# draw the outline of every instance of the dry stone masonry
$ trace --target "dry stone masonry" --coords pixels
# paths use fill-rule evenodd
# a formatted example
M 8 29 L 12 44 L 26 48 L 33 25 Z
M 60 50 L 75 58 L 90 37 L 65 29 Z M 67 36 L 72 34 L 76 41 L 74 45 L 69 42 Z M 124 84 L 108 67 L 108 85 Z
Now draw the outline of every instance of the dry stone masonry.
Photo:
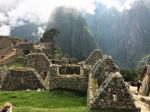
M 131 95 L 128 90 L 122 77 L 120 73 L 118 72 L 114 73 L 110 73 L 109 75 L 106 76 L 108 76 L 98 89 L 98 90 L 95 94 L 93 98 L 91 98 L 92 100 L 89 105 L 92 108 L 99 108 L 97 107 L 102 108 L 107 108 L 124 109 L 136 109 L 135 105 L 132 99 Z
M 86 60 L 85 63 L 87 65 L 93 65 L 100 59 L 102 59 L 102 55 L 100 51 L 100 50 L 97 49 L 93 51 Z
M 13 67 L 9 69 L 5 66 L 0 68 L 0 90 L 7 91 L 14 91 L 30 89 L 33 90 L 40 88 L 41 89 L 50 89 L 61 88 L 77 90 L 83 92 L 87 93 L 87 103 L 89 108 L 102 108 L 125 109 L 136 109 L 135 105 L 122 77 L 119 71 L 119 67 L 115 64 L 110 56 L 103 56 L 101 52 L 97 49 L 93 51 L 87 59 L 83 62 L 78 62 L 78 59 L 72 58 L 67 54 L 63 56 L 54 54 L 54 47 L 51 42 L 46 43 L 46 42 L 41 43 L 36 47 L 31 43 L 25 40 L 10 37 L 6 37 L 0 36 L 0 59 L 4 58 L 7 54 L 15 50 L 17 53 L 10 58 L 4 60 L 4 63 L 0 62 L 0 65 L 5 65 L 14 60 L 21 61 L 24 65 L 24 67 L 18 68 Z
M 9 40 L 10 39 L 4 36 L 0 36 L 0 59 L 5 57 L 5 55 L 6 55 L 13 51 L 13 45 L 11 41 Z
M 35 68 L 44 80 L 47 75 L 48 74 L 51 63 L 47 56 L 43 53 L 32 53 L 28 55 L 27 55 L 23 58 L 25 58 L 25 61 L 24 66 L 27 67 Z
M 58 74 L 60 73 L 59 70 L 60 70 L 58 66 L 52 66 L 51 69 L 50 74 L 49 89 L 62 88 L 70 89 L 74 90 L 83 91 L 81 92 L 86 92 L 87 90 L 87 88 L 88 78 L 80 74 Z M 69 72 L 71 72 L 70 70 Z
M 98 60 L 93 66 L 91 69 L 91 71 L 93 75 L 93 77 L 95 77 L 98 81 L 99 87 L 101 85 L 106 78 L 109 73 L 114 72 L 118 72 L 119 71 L 119 67 L 115 64 L 114 63 L 111 57 L 112 56 L 103 56 L 103 58 Z
M 6 91 L 10 91 L 25 90 L 29 89 L 33 90 L 37 90 L 38 88 L 42 89 L 46 89 L 45 88 L 44 80 L 41 77 L 37 72 L 35 69 L 27 68 L 10 68 L 5 77 L 1 86 L 1 90 Z

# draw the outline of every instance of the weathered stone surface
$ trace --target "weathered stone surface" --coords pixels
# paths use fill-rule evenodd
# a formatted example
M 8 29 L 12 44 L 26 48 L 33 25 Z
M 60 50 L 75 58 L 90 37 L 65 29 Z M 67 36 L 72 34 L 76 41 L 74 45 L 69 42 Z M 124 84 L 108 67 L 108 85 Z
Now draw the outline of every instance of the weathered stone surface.
M 76 90 L 84 92 L 88 91 L 87 90 L 87 88 L 88 78 L 82 77 L 75 77 L 69 76 L 71 77 L 67 76 L 65 77 L 58 77 L 50 78 L 50 83 L 49 81 L 50 89 L 59 88 L 64 88 L 69 89 Z
M 1 84 L 2 84 L 8 72 L 8 69 L 5 65 L 4 67 L 0 67 L 0 87 L 1 89 Z
M 0 36 L 0 59 L 5 57 L 5 55 L 13 51 L 13 45 L 9 38 L 5 36 Z
M 91 98 L 89 99 L 93 99 L 92 100 L 91 104 L 87 104 L 91 107 L 89 108 L 107 108 L 124 109 L 136 109 L 136 107 L 129 92 L 121 75 L 119 72 L 115 72 L 117 73 L 110 73 L 105 80 L 98 89 L 98 90 L 95 94 L 93 98 Z
M 102 59 L 102 52 L 101 54 L 100 50 L 97 49 L 93 51 L 87 59 L 86 58 L 85 64 L 89 65 L 93 65 L 100 59 Z
M 22 49 L 26 54 L 26 52 L 31 53 L 29 52 L 34 51 L 34 47 L 32 43 L 22 43 L 16 46 L 17 49 Z
M 103 58 L 97 61 L 93 66 L 91 70 L 91 71 L 93 75 L 93 77 L 97 78 L 99 86 L 102 84 L 105 79 L 106 79 L 107 75 L 108 74 L 112 72 L 116 72 L 119 71 L 119 67 L 115 64 L 114 63 L 111 57 L 112 56 L 103 56 Z
M 45 89 L 44 81 L 43 80 L 40 75 L 39 75 L 35 69 L 23 68 L 10 68 L 8 72 L 5 77 L 1 86 L 1 90 L 6 91 L 11 91 L 24 90 L 29 89 L 33 90 L 37 90 L 38 88 Z
M 69 75 L 74 74 L 78 75 L 77 74 L 79 75 L 80 73 L 80 66 L 78 65 L 63 65 L 59 67 L 59 74 L 71 74 Z
M 59 88 L 63 88 L 76 90 L 84 92 L 88 91 L 87 90 L 87 88 L 88 78 L 80 74 L 66 74 L 66 72 L 67 71 L 63 71 L 65 72 L 65 74 L 60 74 L 59 67 L 61 66 L 55 65 L 51 65 L 50 74 L 49 88 L 52 89 Z M 67 65 L 65 66 L 61 65 L 62 68 L 67 66 Z M 78 66 L 78 68 L 81 66 L 76 65 L 77 68 Z M 61 69 L 63 70 L 65 70 L 66 69 Z M 73 73 L 72 70 L 71 72 Z M 72 67 L 71 65 L 70 67 Z M 62 70 L 61 72 L 63 72 Z
M 35 68 L 44 80 L 49 70 L 51 63 L 47 56 L 43 53 L 32 53 L 30 54 L 25 56 L 24 58 L 26 58 L 26 60 L 24 66 L 27 67 Z

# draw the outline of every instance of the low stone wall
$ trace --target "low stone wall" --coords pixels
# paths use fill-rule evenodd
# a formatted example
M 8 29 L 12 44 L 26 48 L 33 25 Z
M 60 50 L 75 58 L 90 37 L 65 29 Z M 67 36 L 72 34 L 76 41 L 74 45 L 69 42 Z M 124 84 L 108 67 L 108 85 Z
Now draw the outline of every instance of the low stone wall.
M 13 55 L 2 61 L 0 64 L 1 67 L 8 64 L 13 62 L 16 61 L 16 57 L 19 57 L 24 55 L 23 51 L 21 50 L 20 50 L 16 52 L 17 53 Z
M 45 89 L 44 81 L 41 77 L 37 72 L 35 69 L 23 68 L 11 68 L 7 74 L 1 86 L 1 90 L 6 91 L 10 91 L 25 90 L 29 89 L 33 90 L 37 90 L 38 88 Z
M 87 92 L 88 78 L 80 77 L 52 77 L 54 78 L 50 78 L 49 84 L 49 86 L 50 84 L 49 89 L 62 88 L 76 90 L 84 92 Z

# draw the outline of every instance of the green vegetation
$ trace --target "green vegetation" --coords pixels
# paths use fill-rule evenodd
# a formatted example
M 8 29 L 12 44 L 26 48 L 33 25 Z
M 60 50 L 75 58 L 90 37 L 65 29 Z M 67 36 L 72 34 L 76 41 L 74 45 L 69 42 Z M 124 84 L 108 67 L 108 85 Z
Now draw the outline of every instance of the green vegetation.
M 50 91 L 46 90 L 44 91 L 39 92 L 33 91 L 14 91 L 6 92 L 0 91 L 0 108 L 2 108 L 3 104 L 8 101 L 12 103 L 13 105 L 13 111 L 16 112 L 54 112 L 116 112 L 116 110 L 108 109 L 95 110 L 91 111 L 87 108 L 86 100 L 86 96 L 77 92 L 64 90 L 52 90 Z M 128 112 L 127 110 L 117 110 L 117 112 Z M 135 111 L 131 111 L 129 112 L 134 112 Z
M 61 48 L 57 45 L 55 45 L 55 49 L 54 53 L 57 54 L 62 54 Z
M 8 69 L 9 68 L 13 66 L 18 67 L 23 67 L 23 63 L 18 61 L 15 61 L 7 65 Z
M 123 77 L 125 81 L 136 81 L 140 79 L 141 78 L 141 74 L 142 74 L 144 68 L 140 67 L 142 68 L 130 69 L 122 69 L 120 72 Z
M 58 36 L 59 32 L 57 29 L 53 28 L 50 29 L 44 32 L 43 36 L 40 40 L 41 42 L 45 42 L 52 41 L 53 43 L 54 40 L 52 39 L 56 36 Z

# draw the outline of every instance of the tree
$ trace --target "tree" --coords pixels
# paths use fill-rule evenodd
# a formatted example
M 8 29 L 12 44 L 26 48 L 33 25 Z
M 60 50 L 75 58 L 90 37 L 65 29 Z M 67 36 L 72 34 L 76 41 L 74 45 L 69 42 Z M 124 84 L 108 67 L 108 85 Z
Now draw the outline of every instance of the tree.
M 40 40 L 40 42 L 50 42 L 48 41 L 54 42 L 53 37 L 54 39 L 54 37 L 59 35 L 59 31 L 57 29 L 53 28 L 51 29 L 50 29 L 44 32 L 43 36 Z

